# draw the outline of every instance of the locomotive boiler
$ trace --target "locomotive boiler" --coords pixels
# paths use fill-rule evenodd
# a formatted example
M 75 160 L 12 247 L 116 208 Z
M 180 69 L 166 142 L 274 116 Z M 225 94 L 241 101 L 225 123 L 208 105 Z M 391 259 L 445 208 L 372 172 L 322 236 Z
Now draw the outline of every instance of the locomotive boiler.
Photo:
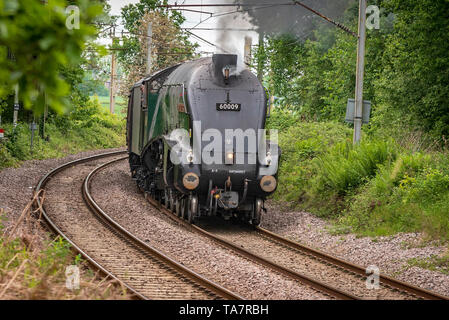
M 269 110 L 266 90 L 254 74 L 247 69 L 237 71 L 237 55 L 217 54 L 210 57 L 187 62 L 162 70 L 137 82 L 130 91 L 127 120 L 127 142 L 131 174 L 139 187 L 178 215 L 191 222 L 200 217 L 219 215 L 227 219 L 232 217 L 243 219 L 253 225 L 259 225 L 265 199 L 276 190 L 279 154 L 279 148 L 273 139 L 268 140 L 264 131 L 267 114 Z

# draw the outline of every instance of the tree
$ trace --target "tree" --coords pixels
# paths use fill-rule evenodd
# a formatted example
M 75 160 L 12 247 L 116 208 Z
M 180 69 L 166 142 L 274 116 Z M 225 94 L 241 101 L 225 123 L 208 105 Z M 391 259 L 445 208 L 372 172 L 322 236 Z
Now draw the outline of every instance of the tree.
M 439 0 L 384 0 L 383 5 L 395 13 L 396 18 L 393 31 L 386 40 L 382 77 L 377 82 L 377 91 L 382 102 L 395 110 L 400 111 L 402 117 L 411 121 L 438 136 L 449 136 L 449 5 L 449 1 Z
M 146 75 L 146 66 L 148 47 L 148 39 L 147 34 L 148 24 L 152 23 L 152 72 L 159 70 L 178 63 L 193 58 L 196 45 L 190 42 L 186 33 L 182 31 L 180 26 L 184 19 L 179 13 L 175 12 L 171 13 L 163 9 L 156 10 L 156 5 L 161 3 L 161 1 L 142 0 L 138 4 L 126 6 L 122 11 L 122 16 L 125 25 L 129 31 L 129 34 L 123 38 L 123 43 L 119 44 L 116 40 L 114 47 L 122 49 L 119 53 L 119 60 L 124 70 L 126 78 L 120 85 L 120 92 L 122 96 L 127 96 L 131 86 Z
M 91 24 L 102 12 L 102 7 L 98 2 L 82 0 L 68 2 L 64 0 L 35 1 L 17 0 L 0 0 L 0 100 L 4 100 L 13 90 L 14 86 L 18 84 L 20 88 L 19 94 L 25 108 L 29 109 L 38 114 L 44 110 L 45 97 L 50 108 L 58 112 L 68 109 L 69 103 L 66 97 L 70 92 L 70 81 L 64 79 L 63 74 L 68 75 L 61 67 L 66 66 L 76 66 L 81 62 L 82 54 L 86 41 L 93 38 L 96 34 L 96 28 Z M 79 20 L 80 18 L 79 28 L 68 28 L 66 23 L 74 12 L 65 12 L 69 4 L 76 4 L 80 11 Z M 15 60 L 8 59 L 8 47 Z

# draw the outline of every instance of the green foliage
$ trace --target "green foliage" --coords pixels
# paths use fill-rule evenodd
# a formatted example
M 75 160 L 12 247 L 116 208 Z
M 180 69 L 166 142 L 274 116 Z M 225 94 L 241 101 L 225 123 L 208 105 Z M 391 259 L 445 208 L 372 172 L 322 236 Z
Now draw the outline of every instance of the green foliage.
M 339 220 L 340 224 L 348 225 L 354 230 L 366 235 L 383 235 L 401 232 L 424 231 L 430 238 L 449 240 L 449 203 L 447 199 L 449 194 L 449 163 L 446 155 L 442 153 L 426 154 L 405 152 L 393 163 L 383 166 L 377 175 L 358 193 L 348 200 L 350 204 L 347 213 Z
M 422 0 L 422 1 L 378 0 L 369 2 L 381 8 L 380 30 L 368 30 L 366 45 L 364 91 L 364 98 L 373 102 L 371 126 L 384 130 L 392 124 L 399 126 L 406 125 L 424 130 L 436 137 L 447 136 L 449 132 L 449 111 L 447 101 L 449 101 L 449 19 L 449 3 L 445 1 Z M 347 99 L 354 97 L 357 39 L 336 28 L 321 27 L 315 30 L 314 35 L 304 42 L 290 35 L 271 36 L 265 41 L 266 49 L 263 56 L 256 53 L 256 59 L 266 59 L 265 83 L 283 104 L 293 108 L 307 119 L 343 121 Z M 357 30 L 357 2 L 347 10 L 344 23 L 353 30 Z
M 449 32 L 449 1 L 422 0 L 418 1 L 404 0 L 384 0 L 383 5 L 394 12 L 396 17 L 394 31 L 385 38 L 385 51 L 382 57 L 382 65 L 381 76 L 376 84 L 377 91 L 382 101 L 390 107 L 399 110 L 404 115 L 410 114 L 413 120 L 426 130 L 431 132 L 436 136 L 449 135 L 449 109 L 447 101 L 449 100 Z
M 157 6 L 162 5 L 167 5 L 169 1 L 165 0 L 141 0 L 135 4 L 130 4 L 122 8 L 122 17 L 124 21 L 126 29 L 132 32 L 138 31 L 141 18 L 149 11 L 156 11 L 165 15 L 169 16 L 171 21 L 177 26 L 180 27 L 185 20 L 182 14 L 178 11 L 174 10 L 170 10 L 163 8 L 157 8 Z
M 347 127 L 336 123 L 317 123 L 300 121 L 299 119 L 287 112 L 275 108 L 273 112 L 268 124 L 268 129 L 279 129 L 279 143 L 282 151 L 281 160 L 279 171 L 279 179 L 278 190 L 273 197 L 278 200 L 290 201 L 295 205 L 302 203 L 309 182 L 316 172 L 316 167 L 313 162 L 315 158 L 326 153 L 327 149 L 332 145 L 349 139 L 351 132 Z
M 0 144 L 0 168 L 19 165 L 21 161 L 33 159 L 42 159 L 59 157 L 87 150 L 120 147 L 125 145 L 125 130 L 126 124 L 123 119 L 109 113 L 103 108 L 97 100 L 93 99 L 84 106 L 76 108 L 73 112 L 65 116 L 55 116 L 50 119 L 46 126 L 46 133 L 49 137 L 49 141 L 42 139 L 36 132 L 34 138 L 34 147 L 32 151 L 30 149 L 30 137 L 31 133 L 28 125 L 19 124 L 14 131 L 11 124 L 5 125 L 5 131 L 8 139 L 5 144 Z
M 48 271 L 54 272 L 55 265 L 66 262 L 65 258 L 70 254 L 70 244 L 62 240 L 60 240 L 54 243 L 53 243 L 45 250 L 44 254 L 37 262 L 39 269 L 45 273 L 50 272 Z M 21 256 L 21 258 L 27 259 L 32 258 L 27 254 L 30 252 L 27 252 L 19 241 L 14 241 L 6 242 L 4 237 L 0 237 L 0 269 L 4 270 L 6 264 L 10 261 L 12 261 L 9 267 L 14 268 L 19 266 L 20 259 L 12 259 L 16 254 Z M 53 270 L 49 270 L 50 267 Z
M 181 29 L 181 25 L 185 20 L 182 14 L 178 11 L 165 8 L 157 8 L 157 6 L 168 3 L 167 0 L 141 0 L 135 4 L 130 4 L 122 8 L 122 12 L 121 17 L 126 28 L 129 32 L 125 34 L 120 43 L 114 43 L 114 47 L 122 49 L 118 52 L 118 59 L 123 69 L 126 80 L 121 82 L 120 93 L 123 96 L 127 96 L 130 86 L 142 78 L 147 74 L 147 66 L 148 40 L 147 35 L 149 22 L 152 24 L 152 70 L 149 72 L 154 72 L 176 64 L 182 61 L 193 59 L 195 48 L 199 45 L 192 43 L 189 39 L 189 34 Z
M 276 200 L 288 201 L 294 205 L 325 217 L 335 217 L 339 230 L 351 230 L 364 235 L 383 235 L 399 232 L 422 231 L 432 238 L 449 240 L 449 163 L 447 156 L 449 125 L 449 1 L 375 0 L 368 2 L 381 8 L 380 30 L 368 30 L 367 35 L 365 65 L 364 98 L 373 102 L 370 124 L 363 127 L 364 132 L 362 144 L 352 147 L 350 128 L 333 122 L 343 123 L 347 99 L 354 97 L 357 39 L 335 28 L 317 28 L 307 41 L 288 35 L 271 35 L 265 39 L 263 53 L 256 52 L 256 60 L 265 59 L 264 83 L 275 96 L 282 109 L 277 109 L 268 123 L 268 128 L 279 127 L 282 152 L 278 191 L 274 196 Z M 353 30 L 357 29 L 357 2 L 347 10 L 343 23 Z M 300 122 L 300 120 L 319 120 L 324 122 Z
M 276 129 L 281 131 L 289 128 L 296 125 L 300 121 L 300 117 L 295 113 L 288 109 L 284 108 L 274 108 L 271 112 L 270 118 L 267 118 L 266 129 Z
M 116 287 L 105 281 L 97 278 L 98 274 L 94 274 L 86 262 L 81 259 L 81 255 L 74 256 L 69 243 L 60 237 L 53 240 L 46 238 L 42 240 L 34 234 L 27 233 L 26 228 L 15 237 L 10 237 L 2 232 L 5 228 L 3 223 L 5 215 L 2 209 L 0 209 L 0 278 L 4 284 L 8 284 L 8 288 L 2 292 L 2 299 L 10 300 L 12 299 L 33 300 L 90 299 L 120 299 L 127 298 L 126 292 L 120 287 Z M 66 285 L 66 267 L 74 264 L 79 267 L 80 275 L 80 290 L 67 290 Z M 37 220 L 31 223 L 38 224 Z M 34 239 L 31 243 L 29 239 Z
M 279 174 L 278 190 L 274 195 L 274 200 L 296 207 L 308 210 L 320 216 L 334 219 L 337 230 L 355 232 L 361 235 L 376 236 L 393 234 L 399 232 L 424 232 L 429 238 L 436 239 L 449 240 L 449 160 L 445 151 L 412 150 L 398 144 L 391 139 L 366 136 L 362 143 L 354 147 L 351 142 L 352 130 L 338 123 L 324 122 L 303 122 L 290 112 L 276 108 L 268 123 L 268 128 L 279 128 L 279 141 L 282 152 Z
M 45 249 L 37 255 L 29 248 L 19 239 L 8 240 L 7 236 L 1 232 L 3 228 L 3 222 L 0 218 L 0 277 L 4 278 L 11 270 L 15 271 L 23 263 L 25 263 L 24 273 L 22 281 L 25 288 L 34 288 L 40 285 L 50 276 L 54 276 L 57 274 L 63 274 L 60 270 L 64 270 L 69 261 L 68 259 L 71 255 L 70 244 L 61 238 L 59 238 L 52 242 L 45 244 Z M 38 274 L 45 277 L 39 279 L 36 275 Z
M 65 110 L 68 106 L 68 102 L 65 97 L 69 92 L 70 87 L 68 83 L 62 76 L 60 70 L 62 66 L 70 66 L 77 65 L 80 61 L 85 42 L 95 34 L 95 28 L 89 25 L 102 11 L 102 7 L 95 2 L 86 0 L 70 1 L 71 4 L 75 3 L 80 9 L 80 28 L 71 30 L 66 27 L 67 16 L 65 10 L 69 3 L 63 0 L 51 0 L 44 4 L 40 1 L 10 0 L 0 0 L 0 98 L 4 98 L 13 91 L 14 85 L 19 84 L 20 88 L 20 99 L 25 107 L 39 113 L 43 111 L 45 98 L 52 109 L 58 112 Z M 7 58 L 7 47 L 14 56 L 14 61 Z
M 317 176 L 314 180 L 314 190 L 318 193 L 330 191 L 342 196 L 359 186 L 371 178 L 376 174 L 378 167 L 388 161 L 394 161 L 397 155 L 396 145 L 392 142 L 376 141 L 368 141 L 354 147 L 352 143 L 340 143 L 330 147 L 326 154 L 316 159 L 315 164 L 317 167 Z
M 127 114 L 128 102 L 127 100 L 120 96 L 116 96 L 115 103 L 115 114 L 116 114 L 122 117 L 126 117 Z M 100 103 L 104 110 L 109 111 L 110 109 L 110 98 L 108 94 L 105 96 L 98 96 L 94 95 L 91 99 L 98 99 L 99 103 Z

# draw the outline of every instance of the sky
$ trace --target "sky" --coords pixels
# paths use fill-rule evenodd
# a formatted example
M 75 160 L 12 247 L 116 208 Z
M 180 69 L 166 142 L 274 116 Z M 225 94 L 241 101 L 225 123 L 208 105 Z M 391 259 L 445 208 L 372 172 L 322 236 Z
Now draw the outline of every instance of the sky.
M 211 18 L 203 22 L 210 15 L 191 12 L 183 11 L 183 15 L 185 16 L 186 20 L 182 27 L 189 28 L 193 27 L 199 23 L 202 22 L 198 27 L 207 28 L 217 28 L 218 18 Z M 250 36 L 253 40 L 253 44 L 256 44 L 259 35 L 255 32 L 227 31 L 233 33 L 233 47 L 237 48 L 238 52 L 234 52 L 240 56 L 238 57 L 243 57 L 244 39 L 245 35 Z M 129 4 L 140 2 L 137 0 L 108 0 L 108 2 L 111 6 L 111 13 L 114 15 L 120 15 L 121 8 Z M 217 39 L 220 35 L 220 33 L 215 31 L 192 30 L 193 33 L 213 43 L 218 43 Z M 210 4 L 217 3 L 217 0 L 169 0 L 169 4 L 173 4 L 176 2 L 179 4 Z M 193 37 L 189 37 L 191 41 L 200 45 L 198 49 L 199 52 L 217 52 L 216 48 Z M 227 12 L 233 9 L 228 8 L 222 8 L 207 7 L 203 8 L 192 8 L 196 10 L 211 12 Z M 248 23 L 243 23 L 238 27 L 252 28 L 252 26 Z M 236 18 L 241 21 L 240 17 Z

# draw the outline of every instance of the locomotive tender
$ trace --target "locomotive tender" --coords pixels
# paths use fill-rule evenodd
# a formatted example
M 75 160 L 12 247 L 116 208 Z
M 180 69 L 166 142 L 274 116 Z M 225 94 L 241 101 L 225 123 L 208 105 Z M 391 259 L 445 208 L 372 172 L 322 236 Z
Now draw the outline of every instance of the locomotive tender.
M 141 189 L 190 222 L 201 216 L 221 215 L 226 219 L 238 217 L 254 225 L 259 225 L 265 198 L 274 192 L 277 186 L 277 175 L 279 155 L 279 148 L 276 143 L 267 141 L 263 130 L 269 109 L 266 91 L 256 77 L 247 69 L 237 73 L 237 55 L 217 54 L 207 58 L 203 58 L 167 68 L 141 80 L 132 87 L 129 98 L 127 121 L 127 142 L 131 175 Z

